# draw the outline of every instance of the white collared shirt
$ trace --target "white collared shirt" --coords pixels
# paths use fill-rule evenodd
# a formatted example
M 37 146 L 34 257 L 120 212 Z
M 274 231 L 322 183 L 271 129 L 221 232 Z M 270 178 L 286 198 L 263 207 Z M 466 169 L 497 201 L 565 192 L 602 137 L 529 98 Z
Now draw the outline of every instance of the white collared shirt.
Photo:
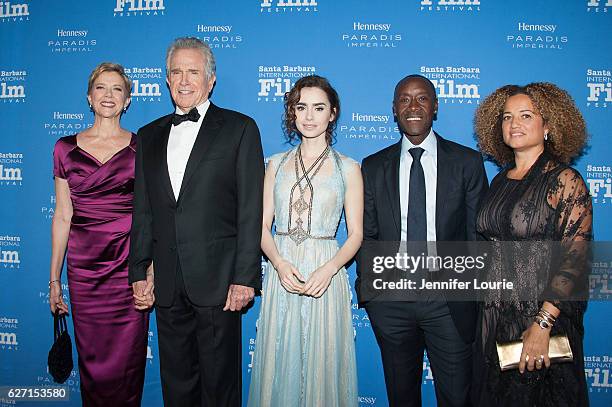
M 178 199 L 187 163 L 205 115 L 210 105 L 210 101 L 208 99 L 197 107 L 200 117 L 197 122 L 186 121 L 177 126 L 172 125 L 169 136 L 167 147 L 167 165 L 172 188 L 176 199 Z M 176 107 L 175 113 L 179 114 L 183 114 L 187 113 Z
M 413 159 L 409 151 L 410 148 L 419 147 L 425 149 L 420 160 L 424 171 L 426 195 L 426 210 L 427 240 L 431 242 L 436 241 L 436 231 L 435 227 L 436 217 L 436 199 L 437 177 L 437 140 L 432 128 L 423 142 L 419 145 L 412 144 L 407 136 L 402 136 L 399 176 L 400 207 L 401 213 L 401 241 L 405 241 L 407 233 L 407 219 L 409 195 L 409 188 L 410 172 Z

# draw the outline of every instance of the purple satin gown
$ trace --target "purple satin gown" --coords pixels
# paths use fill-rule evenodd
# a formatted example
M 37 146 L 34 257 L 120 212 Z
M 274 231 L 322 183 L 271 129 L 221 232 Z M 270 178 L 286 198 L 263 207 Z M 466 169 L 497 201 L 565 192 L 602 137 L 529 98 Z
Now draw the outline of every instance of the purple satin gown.
M 54 176 L 68 180 L 73 210 L 67 252 L 67 265 L 71 307 L 80 374 L 80 382 L 83 405 L 112 407 L 121 406 L 140 406 L 145 372 L 148 331 L 148 313 L 135 310 L 133 303 L 132 290 L 128 282 L 129 233 L 131 228 L 136 138 L 133 134 L 130 145 L 120 151 L 105 163 L 101 163 L 77 145 L 76 135 L 61 138 L 54 147 Z

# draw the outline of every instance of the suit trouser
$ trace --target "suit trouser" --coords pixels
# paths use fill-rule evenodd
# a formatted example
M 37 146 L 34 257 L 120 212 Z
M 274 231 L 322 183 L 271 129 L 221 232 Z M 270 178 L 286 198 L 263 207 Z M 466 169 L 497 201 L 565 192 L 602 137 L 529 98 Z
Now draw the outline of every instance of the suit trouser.
M 390 406 L 412 407 L 421 406 L 421 388 L 423 368 L 423 353 L 426 349 L 434 378 L 435 391 L 438 406 L 468 406 L 472 364 L 472 344 L 465 343 L 459 334 L 451 317 L 447 302 L 443 301 L 395 302 L 367 302 L 366 307 L 381 352 L 388 398 Z
M 174 299 L 171 307 L 157 307 L 156 310 L 162 391 L 165 406 L 178 407 L 208 406 L 213 407 L 240 406 L 242 386 L 241 379 L 241 317 L 239 312 L 223 311 L 223 306 L 201 307 L 190 302 L 186 293 L 180 266 L 177 265 Z

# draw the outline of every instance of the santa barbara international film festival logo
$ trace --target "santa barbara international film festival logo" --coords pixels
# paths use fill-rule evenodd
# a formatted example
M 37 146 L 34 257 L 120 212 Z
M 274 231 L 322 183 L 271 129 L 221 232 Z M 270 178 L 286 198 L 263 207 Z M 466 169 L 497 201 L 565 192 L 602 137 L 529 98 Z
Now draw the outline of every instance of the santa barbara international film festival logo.
M 23 153 L 4 152 L 0 152 L 0 187 L 4 187 L 21 186 L 23 181 L 22 173 L 23 157 Z
M 196 28 L 196 36 L 209 45 L 211 49 L 236 49 L 243 43 L 244 36 L 236 31 L 236 27 L 232 25 L 226 24 L 212 25 L 198 24 Z
M 24 70 L 0 70 L 0 101 L 3 103 L 24 103 L 26 100 L 26 84 L 27 72 Z
M 18 350 L 19 343 L 17 334 L 18 332 L 19 322 L 17 318 L 15 318 L 4 316 L 0 316 L 0 350 Z
M 278 65 L 266 66 L 260 65 L 258 68 L 258 85 L 257 102 L 283 102 L 285 93 L 289 92 L 295 82 L 302 77 L 316 74 L 316 66 L 290 65 Z
M 0 1 L 0 22 L 16 22 L 29 21 L 29 5 L 26 3 L 12 3 L 9 1 Z
M 478 0 L 420 0 L 420 11 L 447 12 L 474 12 L 480 11 L 480 6 L 481 2 Z
M 569 40 L 568 36 L 563 35 L 559 25 L 548 23 L 517 22 L 515 25 L 516 29 L 512 32 L 506 35 L 506 43 L 511 45 L 512 49 L 531 50 L 540 50 L 544 49 L 555 50 L 563 50 L 567 44 Z
M 20 262 L 19 253 L 20 249 L 21 237 L 19 236 L 5 235 L 0 235 L 0 273 L 2 270 L 15 269 L 20 269 Z
M 612 389 L 612 378 L 610 375 L 610 369 L 612 365 L 612 356 L 608 355 L 598 355 L 586 356 L 584 358 L 586 380 L 589 388 L 589 392 L 594 393 L 606 393 Z
M 131 98 L 132 102 L 161 102 L 162 89 L 165 89 L 165 78 L 163 70 L 161 67 L 130 67 L 125 68 L 125 72 L 132 82 L 132 89 Z
M 598 255 L 596 260 L 591 262 L 591 272 L 589 275 L 589 297 L 591 301 L 603 301 L 612 299 L 612 258 Z
M 439 104 L 472 105 L 480 103 L 480 95 L 479 90 L 481 72 L 479 67 L 451 66 L 420 66 L 420 74 L 430 79 L 436 89 Z
M 588 164 L 586 167 L 586 181 L 592 200 L 593 204 L 608 204 L 612 203 L 612 168 L 608 165 L 600 165 Z
M 392 24 L 388 23 L 366 23 L 354 21 L 352 25 L 352 30 L 341 33 L 341 38 L 346 47 L 353 48 L 396 48 L 402 42 L 402 33 L 393 32 Z
M 155 16 L 164 15 L 165 9 L 164 0 L 117 0 L 113 12 L 113 17 L 151 16 Z
M 612 73 L 610 69 L 587 69 L 586 85 L 588 89 L 587 103 L 587 107 L 592 108 L 605 108 L 612 107 Z
M 347 139 L 353 142 L 362 141 L 381 141 L 385 142 L 398 140 L 400 136 L 399 130 L 391 113 L 387 113 L 361 110 L 350 112 L 350 116 L 344 113 L 341 117 L 337 129 L 338 137 Z
M 57 28 L 55 36 L 48 40 L 47 45 L 51 53 L 83 53 L 92 52 L 95 48 L 97 44 L 97 39 L 92 38 L 89 30 L 85 29 Z
M 608 8 L 612 8 L 612 0 L 585 0 L 587 3 L 587 12 L 596 13 L 606 13 L 608 12 Z
M 260 4 L 260 13 L 299 13 L 318 12 L 317 8 L 318 4 L 318 0 L 257 0 Z

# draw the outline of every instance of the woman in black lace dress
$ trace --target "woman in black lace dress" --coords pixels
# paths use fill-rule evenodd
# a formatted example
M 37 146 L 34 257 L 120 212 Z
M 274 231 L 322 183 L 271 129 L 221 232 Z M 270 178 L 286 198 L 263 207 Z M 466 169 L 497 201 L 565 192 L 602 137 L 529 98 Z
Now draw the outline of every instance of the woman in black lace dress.
M 586 287 L 586 267 L 576 267 L 582 256 L 586 256 L 586 243 L 592 236 L 592 203 L 582 176 L 567 164 L 581 152 L 586 140 L 585 121 L 567 92 L 550 83 L 533 83 L 523 87 L 508 85 L 497 90 L 485 100 L 476 112 L 475 127 L 481 150 L 504 168 L 494 179 L 477 217 L 477 229 L 487 240 L 520 242 L 513 245 L 533 241 L 531 254 L 518 250 L 511 252 L 506 248 L 500 254 L 498 265 L 493 264 L 489 277 L 500 277 L 504 266 L 511 263 L 519 287 L 538 287 L 538 279 L 547 287 L 531 299 L 512 295 L 503 298 L 493 293 L 486 295 L 482 304 L 480 324 L 477 340 L 474 399 L 476 406 L 588 406 L 588 397 L 583 364 L 583 316 L 586 309 L 586 301 L 575 301 L 577 293 Z M 519 369 L 501 372 L 495 344 L 519 339 L 523 337 L 523 348 Z M 550 336 L 567 333 L 574 356 L 573 362 L 551 364 L 547 354 Z M 573 245 L 572 255 L 561 256 L 553 266 L 553 257 L 545 250 L 533 250 L 542 241 L 553 241 Z M 535 275 L 538 263 L 546 265 L 546 275 Z

